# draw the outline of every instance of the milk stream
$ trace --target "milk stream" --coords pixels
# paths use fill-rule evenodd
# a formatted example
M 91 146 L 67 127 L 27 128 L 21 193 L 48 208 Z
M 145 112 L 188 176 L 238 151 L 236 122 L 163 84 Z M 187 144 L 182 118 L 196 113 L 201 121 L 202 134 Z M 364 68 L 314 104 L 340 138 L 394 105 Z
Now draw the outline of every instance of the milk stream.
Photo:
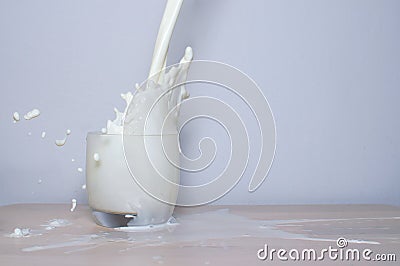
M 135 93 L 128 92 L 120 95 L 126 102 L 125 110 L 121 112 L 116 108 L 114 108 L 116 117 L 113 121 L 108 120 L 106 129 L 101 132 L 106 134 L 153 135 L 157 135 L 162 133 L 164 120 L 168 117 L 167 122 L 164 126 L 164 132 L 169 133 L 175 132 L 177 128 L 177 118 L 179 114 L 179 105 L 181 101 L 189 96 L 184 86 L 177 86 L 186 80 L 188 68 L 193 57 L 193 52 L 191 47 L 187 47 L 184 55 L 179 64 L 173 67 L 167 72 L 165 69 L 169 44 L 182 4 L 183 0 L 169 0 L 166 6 L 159 30 L 154 52 L 148 80 L 140 87 L 137 83 Z M 172 115 L 168 115 L 171 111 Z

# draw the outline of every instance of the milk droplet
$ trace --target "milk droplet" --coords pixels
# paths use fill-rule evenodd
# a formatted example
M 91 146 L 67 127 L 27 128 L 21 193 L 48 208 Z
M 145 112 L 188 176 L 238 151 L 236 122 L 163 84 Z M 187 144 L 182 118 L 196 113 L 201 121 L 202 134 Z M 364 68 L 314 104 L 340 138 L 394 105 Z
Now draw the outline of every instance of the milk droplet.
M 16 122 L 20 121 L 20 116 L 18 112 L 14 112 L 13 116 L 14 122 Z
M 38 182 L 38 184 L 41 184 L 42 183 L 42 179 L 39 179 Z
M 66 137 L 64 139 L 60 140 L 56 140 L 55 142 L 57 146 L 61 146 L 65 145 L 66 142 L 68 137 L 71 133 L 71 131 L 72 130 L 68 129 L 66 131 Z
M 71 162 L 75 162 L 75 159 L 73 158 L 72 157 Z
M 86 189 L 86 184 L 83 184 L 81 188 L 84 190 Z
M 72 199 L 71 203 L 72 201 L 72 207 L 70 211 L 73 212 L 75 209 L 77 204 L 77 200 L 76 199 Z
M 22 235 L 22 233 L 21 229 L 17 228 L 14 229 L 14 234 L 17 235 Z
M 24 115 L 25 120 L 30 120 L 40 115 L 40 111 L 37 109 L 33 109 L 33 110 L 28 112 L 28 113 Z
M 106 128 L 102 128 L 101 131 L 104 135 L 105 134 L 107 133 L 107 129 Z
M 41 135 L 42 139 L 45 138 L 46 134 L 46 132 L 44 130 Z
M 100 159 L 100 157 L 98 153 L 94 153 L 93 157 L 96 162 L 98 162 Z
M 67 138 L 65 138 L 61 140 L 56 140 L 55 143 L 57 146 L 64 146 L 66 142 Z
M 81 168 L 77 168 L 78 173 L 79 172 L 83 172 L 83 169 Z
M 30 235 L 30 231 L 32 231 L 28 228 L 15 228 L 12 234 L 10 234 L 10 237 L 14 237 L 16 238 L 29 236 Z
M 30 136 L 33 134 L 30 132 L 29 131 L 27 135 Z

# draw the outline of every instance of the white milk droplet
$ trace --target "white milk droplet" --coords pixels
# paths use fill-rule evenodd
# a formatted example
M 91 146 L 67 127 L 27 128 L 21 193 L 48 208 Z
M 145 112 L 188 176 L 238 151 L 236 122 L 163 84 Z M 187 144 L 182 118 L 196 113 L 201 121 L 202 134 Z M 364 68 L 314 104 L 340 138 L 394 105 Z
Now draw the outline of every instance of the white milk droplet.
M 30 120 L 40 115 L 40 111 L 37 109 L 33 109 L 33 110 L 24 115 L 25 120 Z
M 73 212 L 75 209 L 77 204 L 77 200 L 76 199 L 72 199 L 72 207 L 70 211 Z
M 64 146 L 66 142 L 67 138 L 65 138 L 61 140 L 56 140 L 55 143 L 57 146 Z
M 29 131 L 27 135 L 30 136 L 33 134 L 30 132 Z
M 93 157 L 96 162 L 98 162 L 100 159 L 100 157 L 98 153 L 94 153 Z
M 47 224 L 42 225 L 42 226 L 46 226 L 46 230 L 53 229 L 59 227 L 63 227 L 67 226 L 71 224 L 68 220 L 62 219 L 55 219 L 48 221 Z
M 83 172 L 83 169 L 81 168 L 77 168 L 78 173 L 79 172 Z
M 75 162 L 75 159 L 73 158 L 72 157 L 71 162 Z
M 56 145 L 59 146 L 64 146 L 66 142 L 68 137 L 71 133 L 71 130 L 69 129 L 66 130 L 66 135 L 64 139 L 58 140 L 55 141 Z
M 28 228 L 24 228 L 20 229 L 21 228 L 15 228 L 12 234 L 10 234 L 10 237 L 12 237 L 16 238 L 28 236 L 30 235 L 30 231 L 32 231 Z
M 46 132 L 44 130 L 41 135 L 42 138 L 45 138 L 46 134 Z
M 39 179 L 38 182 L 38 184 L 41 184 L 42 183 L 42 179 Z
M 20 116 L 18 112 L 14 112 L 13 116 L 14 122 L 20 121 Z
M 83 184 L 82 187 L 83 190 L 87 189 L 86 188 L 86 184 Z
M 107 129 L 106 128 L 102 128 L 101 131 L 104 135 L 105 134 L 107 133 Z

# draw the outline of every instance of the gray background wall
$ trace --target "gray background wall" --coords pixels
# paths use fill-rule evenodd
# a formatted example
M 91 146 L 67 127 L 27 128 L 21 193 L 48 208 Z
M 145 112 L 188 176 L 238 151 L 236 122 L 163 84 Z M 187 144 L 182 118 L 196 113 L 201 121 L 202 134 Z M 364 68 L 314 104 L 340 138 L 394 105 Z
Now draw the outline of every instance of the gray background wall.
M 275 116 L 278 138 L 275 162 L 265 183 L 254 193 L 247 192 L 248 175 L 227 195 L 215 203 L 229 204 L 377 203 L 400 205 L 399 181 L 400 175 L 400 129 L 399 108 L 400 90 L 400 2 L 395 0 L 266 1 L 186 0 L 170 47 L 169 63 L 177 63 L 186 45 L 191 45 L 195 52 L 195 58 L 221 61 L 237 67 L 252 77 L 259 85 L 268 99 Z M 113 118 L 113 106 L 124 107 L 118 93 L 133 89 L 135 82 L 140 82 L 146 78 L 165 1 L 104 1 L 0 0 L 0 148 L 0 204 L 24 202 L 69 202 L 71 198 L 77 198 L 79 204 L 86 201 L 85 191 L 80 186 L 85 183 L 84 174 L 77 171 L 77 167 L 85 167 L 85 133 L 103 128 L 107 119 Z M 185 152 L 196 155 L 197 144 L 195 136 L 210 132 L 224 143 L 223 132 L 208 120 L 188 125 L 182 140 Z M 17 110 L 22 114 L 36 107 L 43 112 L 38 119 L 12 124 L 12 113 Z M 73 131 L 64 148 L 55 147 L 54 140 L 63 137 L 67 127 Z M 216 89 L 205 86 L 201 92 L 207 95 Z M 221 99 L 229 101 L 231 96 L 220 92 Z M 48 133 L 44 140 L 39 136 L 44 129 Z M 200 92 L 189 87 L 195 95 Z

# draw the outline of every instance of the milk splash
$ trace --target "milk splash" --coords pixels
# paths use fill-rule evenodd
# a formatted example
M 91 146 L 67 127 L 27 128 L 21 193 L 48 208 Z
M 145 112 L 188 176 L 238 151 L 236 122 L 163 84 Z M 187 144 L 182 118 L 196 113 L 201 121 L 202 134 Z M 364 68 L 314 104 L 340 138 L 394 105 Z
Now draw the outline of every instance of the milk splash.
M 190 63 L 193 58 L 193 52 L 191 47 L 186 48 L 184 56 L 178 65 L 171 68 L 166 73 L 166 64 L 169 45 L 171 38 L 183 1 L 184 0 L 168 0 L 163 16 L 159 30 L 154 51 L 148 79 L 145 83 L 140 86 L 136 83 L 136 92 L 133 94 L 129 92 L 120 96 L 126 101 L 126 106 L 124 112 L 114 109 L 116 116 L 115 120 L 107 122 L 106 134 L 117 134 L 140 135 L 148 134 L 153 135 L 157 135 L 161 134 L 164 121 L 168 121 L 164 127 L 168 133 L 177 132 L 177 118 L 179 114 L 179 105 L 181 101 L 189 96 L 183 85 L 180 86 L 186 79 Z M 144 130 L 146 125 L 146 133 Z
M 179 63 L 168 71 L 162 70 L 156 83 L 151 77 L 146 83 L 141 86 L 136 86 L 136 91 L 133 95 L 130 91 L 125 94 L 121 94 L 121 98 L 125 100 L 126 104 L 125 110 L 121 112 L 116 108 L 114 108 L 116 116 L 115 120 L 107 122 L 106 134 L 119 134 L 140 135 L 144 135 L 145 122 L 146 124 L 146 134 L 161 134 L 164 121 L 170 122 L 164 125 L 164 131 L 176 131 L 177 125 L 177 118 L 179 114 L 179 106 L 181 102 L 189 96 L 184 85 L 179 85 L 185 82 L 190 64 L 193 58 L 193 52 L 191 47 L 187 47 L 184 56 Z M 173 119 L 169 119 L 165 120 L 171 111 Z

